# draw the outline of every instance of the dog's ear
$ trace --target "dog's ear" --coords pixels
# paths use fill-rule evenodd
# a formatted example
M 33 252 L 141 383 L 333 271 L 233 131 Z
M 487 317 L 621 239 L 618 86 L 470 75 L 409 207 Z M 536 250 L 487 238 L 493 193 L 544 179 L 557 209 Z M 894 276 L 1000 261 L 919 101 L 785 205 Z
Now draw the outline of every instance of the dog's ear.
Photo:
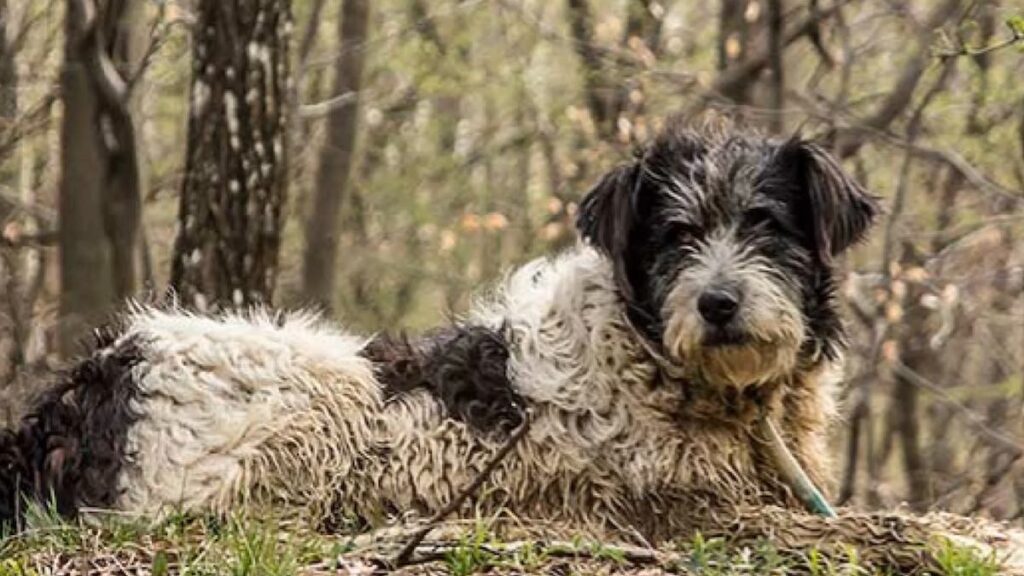
M 845 172 L 834 157 L 818 144 L 795 138 L 781 144 L 775 162 L 775 169 L 799 188 L 800 218 L 806 219 L 819 257 L 827 263 L 863 237 L 880 210 L 878 200 Z
M 617 285 L 626 301 L 631 301 L 634 295 L 634 288 L 629 280 L 627 253 L 631 236 L 641 218 L 639 175 L 640 171 L 639 164 L 635 162 L 620 166 L 607 173 L 583 198 L 576 217 L 576 226 L 582 238 L 611 259 Z
M 625 252 L 630 235 L 637 220 L 638 168 L 635 163 L 617 167 L 603 176 L 599 183 L 586 194 L 581 203 L 577 215 L 576 224 L 582 238 L 590 244 L 613 258 Z

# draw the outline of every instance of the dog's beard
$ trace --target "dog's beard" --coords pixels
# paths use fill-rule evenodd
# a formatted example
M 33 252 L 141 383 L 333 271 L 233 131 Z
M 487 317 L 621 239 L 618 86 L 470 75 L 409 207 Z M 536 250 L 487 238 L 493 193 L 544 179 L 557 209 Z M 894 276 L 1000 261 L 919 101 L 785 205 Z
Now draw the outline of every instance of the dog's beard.
M 755 341 L 747 344 L 703 346 L 686 353 L 684 365 L 702 380 L 714 385 L 741 388 L 760 385 L 777 380 L 791 372 L 796 363 L 795 350 L 777 345 L 776 343 Z
M 663 337 L 663 349 L 671 361 L 684 369 L 686 373 L 712 385 L 742 388 L 764 384 L 784 378 L 795 369 L 805 330 L 799 311 L 795 307 L 782 300 L 775 300 L 774 306 L 767 306 L 762 301 L 760 307 L 748 306 L 736 327 L 725 334 L 708 328 L 690 305 L 677 306 L 674 313 L 668 314 Z

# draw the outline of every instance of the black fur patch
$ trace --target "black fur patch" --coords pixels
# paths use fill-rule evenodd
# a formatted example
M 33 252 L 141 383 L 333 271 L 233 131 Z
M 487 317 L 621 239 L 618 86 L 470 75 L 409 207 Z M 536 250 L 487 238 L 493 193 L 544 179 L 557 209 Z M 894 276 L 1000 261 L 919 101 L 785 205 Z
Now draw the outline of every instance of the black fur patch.
M 507 433 L 522 423 L 524 402 L 512 386 L 507 374 L 508 349 L 503 337 L 496 331 L 480 326 L 455 326 L 431 332 L 414 341 L 405 336 L 380 335 L 367 345 L 361 354 L 373 362 L 386 398 L 390 399 L 417 389 L 425 389 L 431 392 L 444 407 L 448 416 L 461 421 L 478 431 L 486 433 L 496 431 Z
M 21 527 L 26 499 L 53 506 L 64 517 L 74 517 L 81 506 L 108 507 L 114 503 L 118 495 L 116 480 L 125 460 L 126 431 L 140 416 L 132 411 L 131 404 L 138 392 L 131 371 L 143 359 L 138 344 L 133 338 L 116 343 L 116 330 L 97 331 L 95 350 L 89 357 L 75 365 L 23 420 L 18 430 L 0 432 L 0 524 L 17 529 Z

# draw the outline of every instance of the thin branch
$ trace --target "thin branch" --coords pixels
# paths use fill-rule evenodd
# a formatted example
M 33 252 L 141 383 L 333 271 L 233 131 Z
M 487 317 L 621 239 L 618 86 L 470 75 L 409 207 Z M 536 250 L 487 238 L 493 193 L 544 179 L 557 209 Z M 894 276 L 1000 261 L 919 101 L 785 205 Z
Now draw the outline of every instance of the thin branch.
M 725 73 L 718 77 L 708 91 L 713 95 L 727 94 L 741 84 L 749 82 L 751 77 L 755 76 L 769 66 L 771 59 L 770 50 L 765 50 L 760 53 L 749 58 L 731 68 Z M 812 14 L 791 29 L 786 31 L 782 39 L 783 46 L 788 46 L 805 36 L 814 35 L 822 22 L 840 13 L 842 8 L 854 0 L 842 0 L 827 9 L 813 11 Z
M 48 127 L 52 117 L 51 113 L 52 107 L 60 95 L 58 87 L 54 87 L 14 121 L 8 124 L 0 122 L 0 159 L 6 158 L 22 139 L 44 130 Z
M 408 564 L 414 552 L 429 532 L 440 522 L 460 508 L 466 500 L 480 488 L 493 471 L 525 436 L 530 427 L 531 415 L 527 410 L 524 415 L 522 424 L 513 432 L 501 448 L 491 459 L 474 479 L 441 510 L 434 515 L 427 523 L 411 536 L 408 542 L 390 562 L 391 567 L 398 567 Z
M 895 239 L 895 228 L 902 213 L 903 207 L 909 184 L 910 171 L 913 156 L 909 149 L 905 154 L 899 175 L 895 195 L 888 219 L 886 223 L 881 264 L 882 272 L 887 278 Z M 906 139 L 907 143 L 912 146 L 918 138 L 922 124 L 924 112 L 933 99 L 944 87 L 953 69 L 953 63 L 947 63 L 933 85 L 924 96 L 914 111 L 907 128 Z
M 4 186 L 0 186 L 0 211 L 22 212 L 31 216 L 39 220 L 41 225 L 46 228 L 55 228 L 57 220 L 57 215 L 55 210 L 39 204 L 27 204 L 8 188 Z
M 322 21 L 322 13 L 327 0 L 315 0 L 312 6 L 297 52 L 297 63 L 296 70 L 297 76 L 301 76 L 305 71 L 308 64 L 310 55 L 317 39 L 319 28 Z
M 541 544 L 531 541 L 480 545 L 481 551 L 495 557 L 509 556 L 530 548 L 542 550 L 544 556 L 550 558 L 577 558 L 600 559 L 615 558 L 632 565 L 654 565 L 670 559 L 670 555 L 665 557 L 656 550 L 642 547 L 622 545 L 611 545 L 600 543 L 590 547 L 570 542 L 560 541 L 549 542 Z M 443 559 L 459 547 L 459 543 L 436 542 L 416 546 L 407 565 L 427 563 Z
M 941 149 L 895 139 L 888 139 L 891 144 L 907 148 L 914 154 L 941 162 L 956 170 L 968 182 L 983 191 L 1009 199 L 1018 200 L 1024 198 L 1024 192 L 1014 190 L 1004 185 L 993 181 L 984 175 L 979 170 L 960 154 L 951 150 Z
M 837 128 L 833 135 L 836 150 L 839 156 L 846 158 L 855 154 L 866 141 L 869 133 L 885 131 L 906 109 L 913 101 L 914 94 L 918 85 L 928 68 L 927 52 L 929 48 L 924 37 L 918 41 L 922 46 L 918 52 L 912 55 L 896 81 L 894 87 L 880 103 L 873 114 L 853 126 Z M 929 32 L 941 26 L 956 13 L 960 5 L 960 0 L 946 0 L 928 15 L 925 27 Z
M 328 116 L 332 111 L 348 105 L 356 101 L 359 94 L 355 91 L 349 91 L 320 102 L 309 104 L 302 104 L 297 107 L 297 115 L 303 119 L 313 119 Z
M 975 495 L 974 502 L 968 513 L 972 515 L 979 513 L 984 506 L 985 500 L 989 494 L 1014 468 L 1019 460 L 1024 456 L 1024 452 L 1010 453 L 1010 457 L 1003 461 L 1001 465 L 986 475 L 985 481 L 980 491 Z
M 948 45 L 954 46 L 945 50 L 938 50 L 934 52 L 934 56 L 943 60 L 960 57 L 975 57 L 987 54 L 1007 48 L 1022 42 L 1024 42 L 1024 30 L 1013 25 L 1008 20 L 1007 25 L 1011 33 L 1008 38 L 1004 40 L 991 45 L 978 48 L 971 48 L 958 39 L 954 40 L 947 35 L 943 36 Z
M 984 417 L 978 414 L 969 407 L 946 392 L 942 387 L 921 375 L 898 360 L 893 363 L 893 371 L 918 387 L 923 388 L 936 395 L 946 404 L 958 410 L 972 427 L 996 443 L 1004 447 L 1016 455 L 1024 454 L 1024 445 L 1018 440 L 988 426 Z
M 178 24 L 187 24 L 184 19 L 176 19 L 165 23 L 166 8 L 167 2 L 160 2 L 158 12 L 149 31 L 150 41 L 136 68 L 127 79 L 126 86 L 126 98 L 130 98 L 134 89 L 150 65 L 153 58 L 166 41 L 171 29 Z
M 0 247 L 11 249 L 45 247 L 55 246 L 58 241 L 58 234 L 55 230 L 33 234 L 10 235 L 0 234 Z
M 45 17 L 53 14 L 55 0 L 49 0 L 46 5 L 34 12 L 27 8 L 23 11 L 22 18 L 12 38 L 9 42 L 6 48 L 13 54 L 19 53 L 24 46 L 28 36 L 37 23 Z

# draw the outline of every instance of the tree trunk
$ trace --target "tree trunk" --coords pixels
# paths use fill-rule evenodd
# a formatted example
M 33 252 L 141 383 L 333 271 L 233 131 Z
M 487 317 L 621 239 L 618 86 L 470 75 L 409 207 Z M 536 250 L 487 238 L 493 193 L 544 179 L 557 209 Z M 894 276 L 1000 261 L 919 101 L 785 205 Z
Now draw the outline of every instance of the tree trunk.
M 732 68 L 741 64 L 746 59 L 748 44 L 749 28 L 746 19 L 748 0 L 721 0 L 717 46 L 718 62 L 718 69 L 723 74 L 728 73 Z M 735 104 L 744 104 L 749 102 L 750 96 L 750 88 L 757 79 L 757 75 L 752 75 L 743 82 L 736 83 L 723 90 L 722 95 Z
M 197 6 L 185 174 L 179 209 L 179 229 L 172 262 L 171 281 L 181 304 L 201 310 L 271 302 L 275 285 L 287 180 L 286 131 L 288 93 L 290 10 L 287 0 L 200 0 Z
M 928 464 L 922 452 L 919 400 L 918 389 L 914 382 L 901 373 L 896 373 L 894 381 L 893 399 L 890 416 L 894 432 L 898 433 L 908 487 L 907 500 L 913 510 L 922 511 L 927 507 L 930 484 Z M 919 302 L 925 290 L 921 283 L 908 281 L 904 315 L 896 331 L 900 346 L 900 361 L 916 374 L 928 373 L 936 360 L 928 344 L 926 323 L 930 311 Z M 904 240 L 900 261 L 903 271 L 924 265 L 924 258 L 910 242 Z
M 10 15 L 7 0 L 0 0 L 0 120 L 9 122 L 14 120 L 17 107 L 17 71 L 15 65 L 15 56 L 14 51 L 7 37 L 7 30 Z
M 768 45 L 771 74 L 770 97 L 770 107 L 772 111 L 770 126 L 773 133 L 780 134 L 784 131 L 784 95 L 785 83 L 783 54 L 784 46 L 783 30 L 784 20 L 784 11 L 783 0 L 768 0 Z
M 66 355 L 72 352 L 90 325 L 99 320 L 115 301 L 110 247 L 104 235 L 104 193 L 107 182 L 108 155 L 107 146 L 100 129 L 101 109 L 100 97 L 88 70 L 89 26 L 95 26 L 95 18 L 90 25 L 79 3 L 69 0 L 67 8 L 64 67 L 61 76 L 61 91 L 64 103 L 64 110 L 61 131 L 61 180 L 58 204 L 61 286 L 60 309 L 60 350 Z
M 568 16 L 574 45 L 579 56 L 583 70 L 584 90 L 588 109 L 597 131 L 606 140 L 614 134 L 616 119 L 613 109 L 616 86 L 609 81 L 603 69 L 601 54 L 595 42 L 593 17 L 589 3 L 585 0 L 568 0 Z
M 24 320 L 25 310 L 20 305 L 22 268 L 18 251 L 0 248 L 0 280 L 6 300 L 5 304 L 10 343 L 6 358 L 0 359 L 0 388 L 13 381 L 17 370 L 23 362 Z M 10 47 L 6 33 L 8 24 L 9 14 L 7 0 L 0 0 L 0 126 L 6 126 L 15 121 L 17 112 L 17 72 L 14 52 Z M 0 201 L 0 223 L 7 223 L 15 207 Z M 0 161 L 0 183 L 8 177 Z M 0 337 L 7 336 L 0 332 Z
M 62 175 L 59 201 L 61 264 L 61 325 L 60 348 L 65 353 L 70 352 L 86 328 L 100 320 L 117 300 L 133 295 L 136 285 L 136 268 L 133 254 L 137 254 L 141 215 L 138 151 L 126 80 L 126 66 L 114 64 L 116 47 L 124 45 L 134 21 L 141 18 L 140 8 L 125 0 L 67 0 L 65 62 L 62 78 L 64 113 L 62 129 Z
M 105 219 L 108 238 L 110 242 L 115 292 L 118 299 L 125 299 L 135 294 L 139 283 L 142 258 L 142 243 L 140 239 L 142 212 L 141 200 L 143 196 L 141 170 L 139 132 L 134 129 L 131 117 L 137 115 L 138 97 L 128 96 L 129 100 L 115 103 L 119 110 L 114 113 L 124 116 L 118 121 L 129 125 L 122 125 L 116 148 L 111 151 L 109 177 L 105 192 L 107 196 Z M 108 0 L 104 29 L 110 31 L 106 49 L 122 78 L 131 78 L 138 70 L 145 51 L 145 3 L 129 0 Z
M 303 289 L 306 300 L 330 311 L 333 305 L 338 237 L 339 212 L 346 190 L 353 162 L 356 139 L 360 92 L 366 51 L 366 41 L 370 7 L 368 0 L 344 0 L 338 26 L 339 52 L 336 62 L 333 95 L 340 96 L 351 94 L 352 98 L 330 112 L 326 139 L 320 154 L 314 202 L 311 207 L 306 229 L 306 241 L 303 272 Z

